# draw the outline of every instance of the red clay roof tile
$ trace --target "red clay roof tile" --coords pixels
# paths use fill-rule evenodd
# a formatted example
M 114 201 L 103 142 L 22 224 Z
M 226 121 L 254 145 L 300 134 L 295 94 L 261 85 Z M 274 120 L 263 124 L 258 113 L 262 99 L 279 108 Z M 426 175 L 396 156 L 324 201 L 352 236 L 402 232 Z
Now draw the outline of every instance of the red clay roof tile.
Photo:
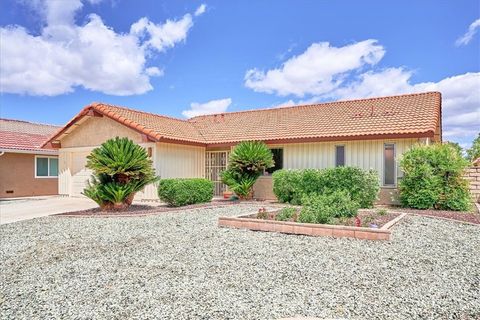
M 50 125 L 40 124 L 17 120 L 7 119 L 0 119 L 0 149 L 26 151 L 46 151 L 41 148 L 42 143 L 54 132 L 59 129 L 59 127 Z
M 57 132 L 49 141 L 57 139 L 65 129 L 92 109 L 113 119 L 156 140 L 164 140 L 206 145 L 227 144 L 248 140 L 279 141 L 309 140 L 344 140 L 398 135 L 411 136 L 433 136 L 441 116 L 441 94 L 437 92 L 428 92 L 386 97 L 342 101 L 308 105 L 234 112 L 200 116 L 185 120 L 178 119 L 101 103 L 95 103 L 85 108 L 62 129 Z

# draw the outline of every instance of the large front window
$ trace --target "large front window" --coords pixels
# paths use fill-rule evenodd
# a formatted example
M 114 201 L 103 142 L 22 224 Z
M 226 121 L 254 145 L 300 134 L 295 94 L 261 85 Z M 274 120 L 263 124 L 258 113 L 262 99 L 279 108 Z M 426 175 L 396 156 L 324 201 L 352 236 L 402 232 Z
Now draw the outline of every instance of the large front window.
M 58 175 L 58 158 L 54 157 L 45 157 L 37 156 L 35 159 L 35 177 L 38 178 L 42 178 L 57 177 Z
M 283 168 L 283 149 L 277 148 L 273 149 L 271 149 L 273 155 L 273 159 L 275 163 L 274 167 L 269 168 L 265 170 L 267 174 L 271 174 L 274 172 Z

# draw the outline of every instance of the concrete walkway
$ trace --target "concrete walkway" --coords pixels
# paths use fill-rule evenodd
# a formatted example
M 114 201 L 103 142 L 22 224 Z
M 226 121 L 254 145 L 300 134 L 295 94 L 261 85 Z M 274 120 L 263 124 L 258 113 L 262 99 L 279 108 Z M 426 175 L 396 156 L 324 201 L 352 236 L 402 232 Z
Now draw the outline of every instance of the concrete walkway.
M 41 217 L 65 212 L 83 210 L 93 208 L 97 206 L 97 204 L 91 200 L 86 198 L 79 198 L 56 196 L 47 196 L 41 197 L 18 198 L 0 201 L 0 224 L 4 224 Z

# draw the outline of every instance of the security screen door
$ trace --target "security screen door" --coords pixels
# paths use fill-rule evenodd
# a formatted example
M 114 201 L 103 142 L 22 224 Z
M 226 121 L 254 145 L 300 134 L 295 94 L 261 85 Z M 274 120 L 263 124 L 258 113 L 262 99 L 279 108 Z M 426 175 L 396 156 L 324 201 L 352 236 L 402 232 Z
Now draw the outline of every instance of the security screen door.
M 227 168 L 228 159 L 230 151 L 206 151 L 206 162 L 205 160 L 206 167 L 206 175 L 205 173 L 206 178 L 214 182 L 214 196 L 222 196 L 223 192 L 227 190 L 227 186 L 223 183 L 222 183 L 220 174 Z

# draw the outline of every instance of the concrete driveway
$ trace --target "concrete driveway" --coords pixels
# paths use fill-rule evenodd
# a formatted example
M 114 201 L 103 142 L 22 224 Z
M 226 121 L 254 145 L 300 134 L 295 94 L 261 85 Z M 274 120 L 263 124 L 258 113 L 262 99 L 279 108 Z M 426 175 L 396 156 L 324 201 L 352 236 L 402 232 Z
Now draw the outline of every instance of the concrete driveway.
M 39 197 L 19 198 L 0 201 L 0 224 L 4 224 L 41 217 L 65 212 L 82 210 L 96 207 L 98 205 L 91 200 L 86 198 L 80 198 L 56 196 L 47 196 L 45 197 Z

